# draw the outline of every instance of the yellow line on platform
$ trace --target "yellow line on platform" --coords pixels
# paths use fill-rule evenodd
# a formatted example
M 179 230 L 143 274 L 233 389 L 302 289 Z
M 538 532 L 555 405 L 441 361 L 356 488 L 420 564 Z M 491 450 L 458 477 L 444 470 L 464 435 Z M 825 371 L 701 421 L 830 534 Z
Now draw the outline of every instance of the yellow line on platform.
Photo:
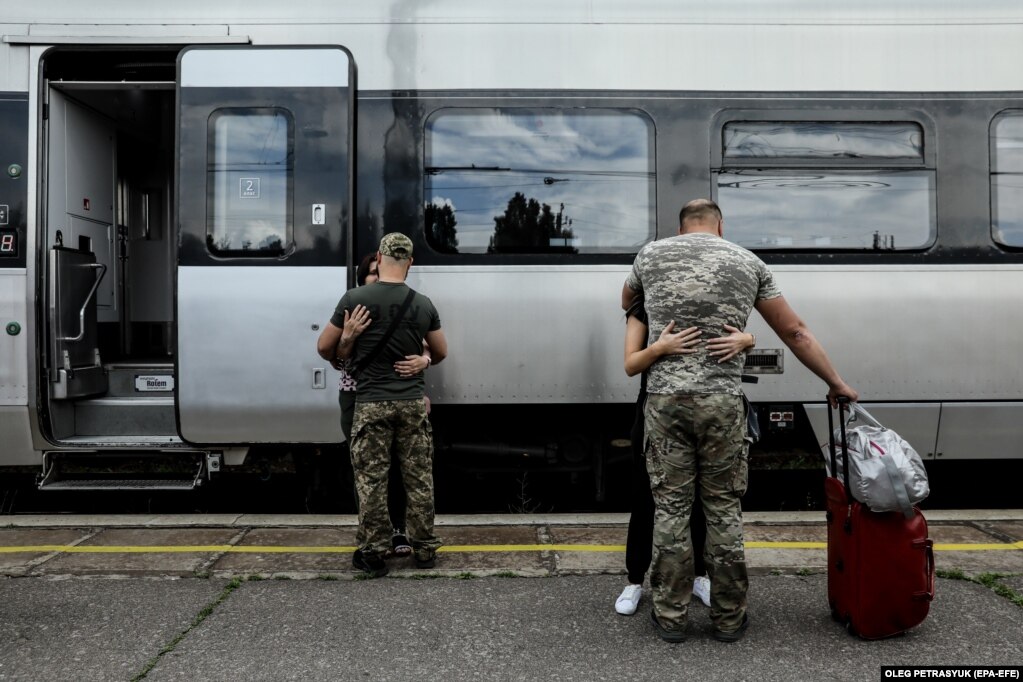
M 0 546 L 0 554 L 25 553 L 45 553 L 56 552 L 74 554 L 78 553 L 89 554 L 116 553 L 130 554 L 139 553 L 248 553 L 271 554 L 341 554 L 353 552 L 356 548 L 352 546 L 277 546 L 255 545 L 164 545 L 148 546 L 58 545 L 26 545 L 22 546 Z M 562 552 L 625 552 L 625 545 L 559 544 L 515 544 L 511 545 L 450 545 L 441 547 L 438 551 L 444 553 L 557 551 Z M 966 544 L 942 543 L 934 545 L 935 551 L 1002 551 L 1023 550 L 1023 541 L 1012 543 L 982 543 Z M 827 547 L 825 542 L 750 541 L 745 543 L 746 549 L 802 549 L 821 550 Z
M 352 553 L 356 547 L 344 546 L 264 546 L 200 545 L 138 546 L 113 546 L 85 545 L 74 546 L 62 545 L 38 545 L 19 547 L 0 547 L 0 553 L 49 552 L 76 553 L 214 553 L 222 552 L 241 553 Z
M 452 545 L 440 547 L 439 552 L 507 552 L 530 551 L 598 552 L 625 552 L 625 545 L 597 545 L 575 544 L 523 544 L 521 545 Z
M 750 541 L 744 543 L 745 549 L 826 549 L 827 545 L 826 542 L 813 542 L 803 541 L 799 542 L 793 541 Z
M 1019 550 L 1023 549 L 1023 542 L 1017 542 L 1015 543 L 1001 543 L 985 544 L 981 543 L 975 544 L 964 544 L 942 543 L 934 545 L 934 551 L 992 551 Z

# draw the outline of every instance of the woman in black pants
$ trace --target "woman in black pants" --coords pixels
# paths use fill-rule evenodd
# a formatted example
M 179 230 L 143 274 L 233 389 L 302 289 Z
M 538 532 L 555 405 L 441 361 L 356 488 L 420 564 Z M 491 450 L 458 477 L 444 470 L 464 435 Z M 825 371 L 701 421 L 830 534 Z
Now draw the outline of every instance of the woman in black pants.
M 642 595 L 642 584 L 651 562 L 654 518 L 655 507 L 644 452 L 644 411 L 646 399 L 646 370 L 657 360 L 666 355 L 698 352 L 700 331 L 695 326 L 676 332 L 674 320 L 662 331 L 657 341 L 647 346 L 647 320 L 642 297 L 636 297 L 626 314 L 627 322 L 625 349 L 625 368 L 630 377 L 642 371 L 642 379 L 631 436 L 632 466 L 632 505 L 626 545 L 626 565 L 629 583 L 615 601 L 615 609 L 621 615 L 631 615 L 635 613 Z M 710 583 L 707 577 L 703 553 L 706 539 L 706 521 L 702 506 L 698 500 L 693 505 L 689 524 L 693 549 L 695 578 L 693 592 L 705 605 L 710 606 Z M 755 343 L 755 337 L 726 325 L 727 336 L 715 338 L 707 342 L 708 353 L 719 358 L 719 362 L 730 358 Z

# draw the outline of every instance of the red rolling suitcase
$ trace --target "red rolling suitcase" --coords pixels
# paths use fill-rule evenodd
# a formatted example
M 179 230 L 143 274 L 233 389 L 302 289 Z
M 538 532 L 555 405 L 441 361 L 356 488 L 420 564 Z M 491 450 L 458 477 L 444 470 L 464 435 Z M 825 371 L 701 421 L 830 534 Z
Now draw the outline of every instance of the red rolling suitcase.
M 917 506 L 911 519 L 898 512 L 874 512 L 849 496 L 848 453 L 845 426 L 846 401 L 839 401 L 839 416 L 843 462 L 841 480 L 836 467 L 836 449 L 832 411 L 828 408 L 831 470 L 833 476 L 825 479 L 827 515 L 828 598 L 833 618 L 847 625 L 849 631 L 865 639 L 879 639 L 902 633 L 919 624 L 926 618 L 934 592 L 933 542 L 928 538 L 927 522 Z

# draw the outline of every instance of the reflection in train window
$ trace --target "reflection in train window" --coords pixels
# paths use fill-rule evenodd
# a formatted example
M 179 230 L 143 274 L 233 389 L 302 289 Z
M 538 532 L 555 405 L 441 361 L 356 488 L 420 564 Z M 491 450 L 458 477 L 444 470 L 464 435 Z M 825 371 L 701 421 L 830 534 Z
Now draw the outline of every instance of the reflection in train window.
M 653 125 L 645 115 L 631 110 L 555 109 L 444 109 L 431 117 L 427 124 L 424 189 L 427 240 L 439 252 L 480 254 L 609 253 L 634 253 L 655 235 Z
M 885 123 L 788 122 L 729 122 L 722 128 L 724 157 L 729 158 L 902 159 L 923 159 L 923 133 L 920 124 L 899 122 Z
M 990 137 L 992 210 L 992 233 L 995 241 L 1005 246 L 1023 247 L 1023 112 L 1006 112 L 995 119 L 991 127 Z
M 289 112 L 281 109 L 258 108 L 254 109 L 224 109 L 216 111 L 210 118 L 207 156 L 207 246 L 212 253 L 224 256 L 280 256 L 292 242 L 293 120 Z
M 717 199 L 724 213 L 726 238 L 750 249 L 874 250 L 887 251 L 925 248 L 935 239 L 935 171 L 925 166 L 922 128 L 916 123 L 741 123 L 727 123 L 722 130 L 722 168 L 717 169 Z

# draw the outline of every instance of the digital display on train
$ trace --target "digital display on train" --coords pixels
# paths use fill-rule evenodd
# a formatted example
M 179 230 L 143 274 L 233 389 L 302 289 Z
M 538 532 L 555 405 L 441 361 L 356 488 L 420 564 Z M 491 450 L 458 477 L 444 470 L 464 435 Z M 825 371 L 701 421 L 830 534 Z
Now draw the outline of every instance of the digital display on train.
M 0 229 L 0 258 L 17 258 L 19 253 L 18 234 L 17 229 Z

